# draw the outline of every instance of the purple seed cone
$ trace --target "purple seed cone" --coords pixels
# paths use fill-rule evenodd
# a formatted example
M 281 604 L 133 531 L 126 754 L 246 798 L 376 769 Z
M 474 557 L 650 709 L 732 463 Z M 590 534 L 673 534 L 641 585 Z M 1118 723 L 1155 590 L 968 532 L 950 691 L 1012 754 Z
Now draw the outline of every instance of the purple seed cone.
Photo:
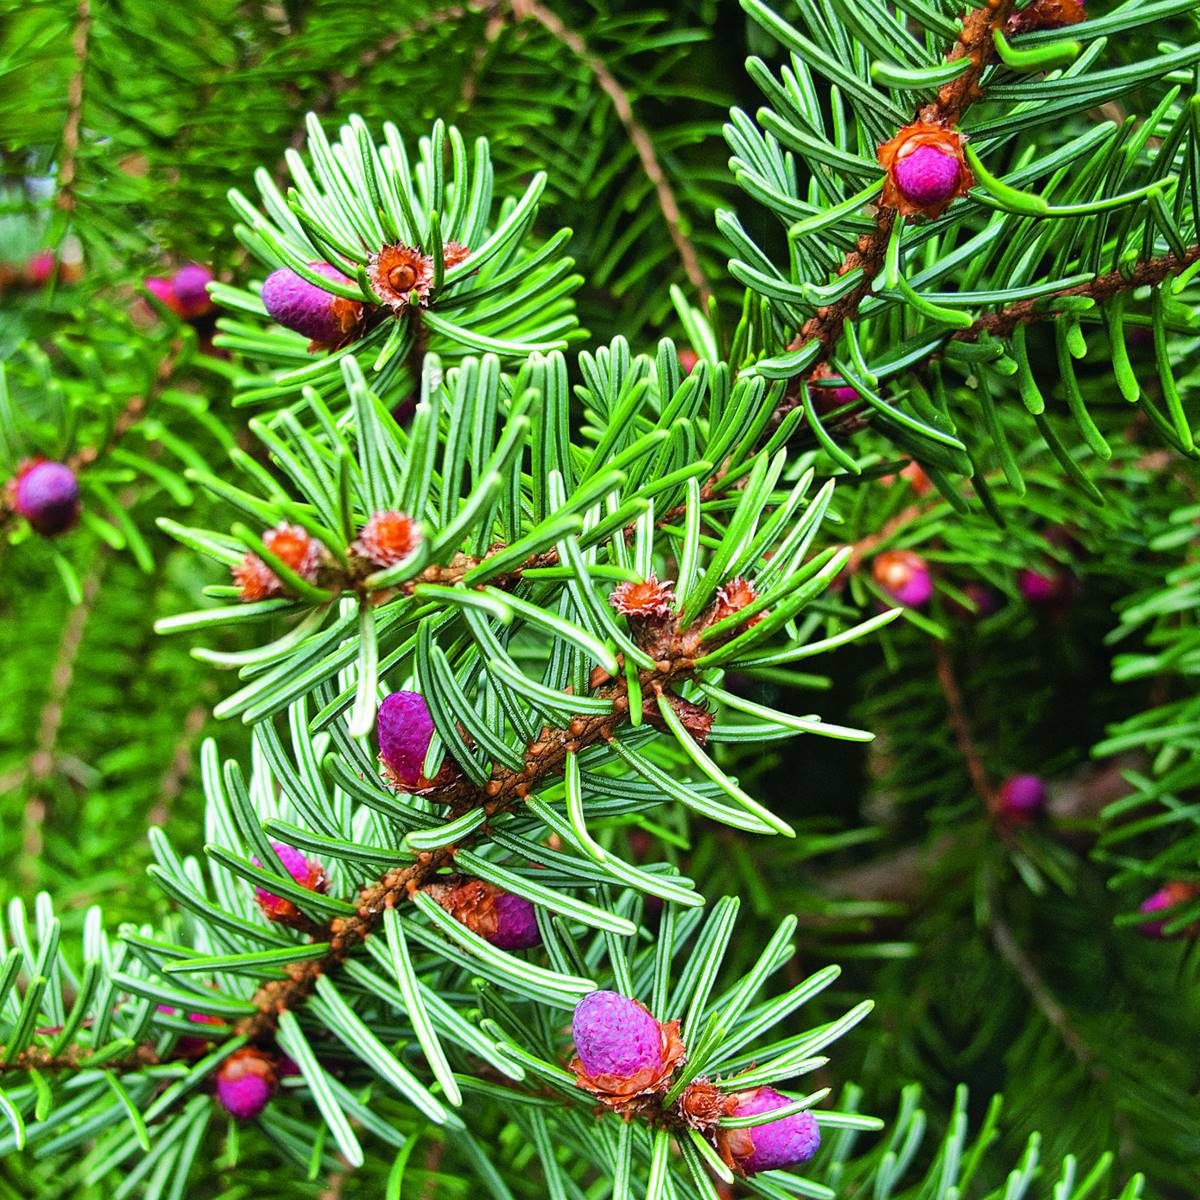
M 584 1069 L 590 1076 L 611 1075 L 627 1077 L 644 1068 L 660 1066 L 662 1059 L 662 1037 L 659 1024 L 648 1011 L 631 999 L 612 991 L 599 990 L 586 995 L 576 1007 L 573 1019 L 573 1035 L 577 1053 Z
M 1063 589 L 1061 579 L 1055 575 L 1023 568 L 1018 574 L 1018 587 L 1023 598 L 1031 604 L 1038 605 L 1050 604 L 1059 599 Z
M 1146 914 L 1157 913 L 1174 906 L 1175 900 L 1168 889 L 1164 887 L 1147 897 L 1139 906 L 1139 912 Z M 1138 925 L 1139 931 L 1148 937 L 1157 938 L 1164 937 L 1166 921 L 1151 921 Z
M 905 156 L 897 160 L 894 171 L 897 186 L 906 199 L 916 205 L 929 206 L 941 203 L 954 195 L 958 187 L 960 175 L 960 165 L 956 157 L 933 145 L 921 145 Z
M 323 873 L 319 864 L 308 859 L 299 850 L 280 842 L 272 841 L 271 846 L 295 882 L 306 888 L 315 889 Z M 255 897 L 259 904 L 268 909 L 286 903 L 279 897 L 260 887 L 255 887 Z M 261 868 L 263 864 L 255 856 L 251 861 L 256 866 Z
M 277 1086 L 277 1076 L 274 1066 L 267 1057 L 254 1049 L 243 1049 L 230 1056 L 217 1071 L 216 1092 L 219 1103 L 231 1116 L 244 1121 L 254 1119 L 265 1109 Z
M 381 761 L 400 784 L 408 788 L 417 787 L 422 777 L 422 769 L 433 733 L 433 722 L 422 694 L 411 691 L 398 691 L 386 697 L 377 714 L 377 732 Z
M 40 534 L 51 536 L 64 532 L 74 524 L 79 514 L 79 487 L 74 473 L 64 464 L 51 461 L 40 461 L 26 468 L 18 477 L 16 485 L 15 507 Z
M 816 1118 L 811 1111 L 804 1111 L 772 1122 L 747 1129 L 753 1145 L 752 1153 L 739 1157 L 738 1165 L 746 1174 L 784 1168 L 811 1159 L 820 1145 L 820 1133 Z M 750 1092 L 740 1094 L 734 1116 L 747 1116 L 763 1113 L 794 1103 L 791 1099 L 768 1087 L 760 1087 Z
M 145 287 L 156 299 L 169 308 L 174 308 L 176 300 L 175 292 L 171 280 L 160 277 L 147 277 L 144 281 Z
M 894 590 L 892 594 L 899 603 L 908 607 L 919 608 L 928 603 L 933 593 L 933 586 L 929 570 L 921 568 L 915 571 L 909 579 Z
M 175 297 L 182 306 L 189 310 L 205 309 L 209 303 L 207 284 L 213 280 L 213 273 L 202 265 L 192 263 L 177 270 L 171 280 L 171 287 Z
M 506 892 L 498 896 L 495 901 L 496 930 L 488 940 L 496 947 L 508 951 L 529 949 L 541 944 L 541 935 L 537 924 L 534 905 L 528 899 Z
M 335 295 L 312 284 L 288 268 L 282 268 L 269 275 L 263 285 L 261 296 L 266 311 L 276 322 L 317 342 L 335 343 L 341 340 L 345 332 L 334 307 Z M 308 264 L 311 270 L 327 278 L 345 283 L 349 282 L 343 274 L 328 263 L 315 262 Z
M 1144 914 L 1160 913 L 1190 902 L 1200 897 L 1200 889 L 1197 885 L 1181 882 L 1170 882 L 1146 898 L 1139 906 L 1139 911 Z M 1139 925 L 1138 929 L 1143 935 L 1153 938 L 1175 938 L 1200 936 L 1200 920 L 1170 934 L 1166 933 L 1166 926 L 1172 922 L 1172 915 L 1168 914 L 1164 920 L 1147 922 Z
M 1032 774 L 1021 774 L 1006 779 L 1000 788 L 1000 809 L 1003 814 L 1011 816 L 1033 817 L 1043 809 L 1046 799 L 1046 791 L 1044 782 L 1040 777 Z

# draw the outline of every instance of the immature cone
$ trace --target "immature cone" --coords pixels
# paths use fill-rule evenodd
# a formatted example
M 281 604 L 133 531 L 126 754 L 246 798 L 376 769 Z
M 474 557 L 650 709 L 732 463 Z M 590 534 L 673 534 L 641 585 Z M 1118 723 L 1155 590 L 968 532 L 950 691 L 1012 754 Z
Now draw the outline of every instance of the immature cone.
M 1072 589 L 1072 577 L 1069 572 L 1055 565 L 1044 570 L 1023 569 L 1018 574 L 1018 589 L 1022 597 L 1032 606 L 1047 608 L 1057 606 L 1069 599 Z
M 1019 774 L 1006 779 L 999 788 L 995 803 L 995 813 L 1001 819 L 1010 824 L 1030 824 L 1044 811 L 1046 800 L 1046 790 L 1044 782 L 1039 776 L 1031 774 Z
M 11 500 L 16 511 L 26 518 L 36 531 L 45 536 L 53 536 L 69 530 L 78 519 L 80 508 L 80 493 L 78 483 L 73 471 L 63 463 L 40 459 L 23 465 L 11 486 Z
M 434 264 L 431 258 L 415 248 L 401 244 L 384 246 L 369 258 L 367 271 L 374 293 L 398 315 L 411 307 L 422 306 L 427 302 L 433 281 Z M 446 266 L 455 265 L 447 260 Z
M 242 1121 L 253 1120 L 264 1110 L 278 1086 L 278 1075 L 272 1060 L 260 1051 L 247 1047 L 235 1052 L 220 1065 L 216 1077 L 216 1092 L 219 1103 L 233 1117 Z
M 263 545 L 288 567 L 310 583 L 316 580 L 324 548 L 301 527 L 280 522 L 274 529 L 266 531 L 262 537 Z M 283 592 L 283 583 L 263 560 L 249 551 L 239 563 L 231 568 L 234 580 L 241 590 L 240 598 L 246 602 L 264 599 Z
M 432 782 L 424 777 L 422 769 L 434 729 L 433 722 L 424 698 L 419 692 L 402 690 L 386 696 L 377 713 L 377 734 L 381 761 L 394 785 L 399 788 L 412 790 L 428 786 Z
M 310 348 L 336 346 L 352 339 L 361 331 L 364 309 L 362 304 L 326 291 L 287 268 L 280 268 L 267 277 L 262 288 L 261 297 L 267 313 L 278 323 L 311 339 Z M 347 284 L 351 282 L 341 271 L 326 262 L 312 262 L 306 265 L 314 272 L 328 279 Z
M 785 1168 L 811 1159 L 820 1145 L 820 1131 L 813 1112 L 805 1111 L 764 1124 L 740 1129 L 721 1129 L 718 1134 L 718 1147 L 727 1165 L 743 1174 Z M 735 1094 L 731 1115 L 749 1117 L 792 1104 L 792 1100 L 769 1087 L 759 1087 Z
M 386 510 L 373 513 L 364 525 L 352 547 L 355 554 L 381 568 L 392 566 L 408 558 L 421 542 L 421 534 L 418 525 L 404 513 L 394 510 Z
M 448 241 L 443 246 L 443 258 L 444 268 L 448 271 L 468 259 L 471 254 L 470 248 L 455 241 Z
M 922 497 L 928 494 L 933 486 L 927 475 L 919 463 L 911 460 L 899 473 L 899 477 L 907 481 L 915 495 Z
M 324 894 L 328 883 L 324 869 L 320 863 L 306 858 L 299 850 L 280 842 L 272 841 L 271 846 L 286 869 L 296 883 L 309 890 Z M 305 921 L 303 916 L 293 902 L 255 886 L 255 900 L 269 920 L 294 926 Z M 252 859 L 253 865 L 261 868 L 263 864 L 256 857 Z
M 44 249 L 37 252 L 30 257 L 25 266 L 24 271 L 26 281 L 34 285 L 40 285 L 45 283 L 55 274 L 58 267 L 58 255 L 52 250 Z
M 875 558 L 872 567 L 873 577 L 894 600 L 907 607 L 919 608 L 927 604 L 933 593 L 932 580 L 928 566 L 921 556 L 909 550 L 897 550 L 882 553 Z
M 934 123 L 918 121 L 906 126 L 878 149 L 878 160 L 887 172 L 881 199 L 883 205 L 895 209 L 904 216 L 922 215 L 935 218 L 946 209 L 954 198 L 965 194 L 974 183 L 974 176 L 964 161 L 961 136 L 953 130 Z
M 213 279 L 213 273 L 206 267 L 192 262 L 177 270 L 170 278 L 150 277 L 145 280 L 145 286 L 161 303 L 177 315 L 185 319 L 193 319 L 209 313 L 213 306 L 206 287 Z
M 530 949 L 542 943 L 536 919 L 534 906 L 528 899 L 510 893 L 490 883 L 476 879 L 464 879 L 449 883 L 431 883 L 423 889 L 442 907 L 465 926 L 499 949 L 510 951 Z
M 856 388 L 846 383 L 835 387 L 814 390 L 814 404 L 818 411 L 823 413 L 857 401 L 862 397 Z
M 834 376 L 827 366 L 821 366 L 814 371 L 808 382 L 808 394 L 816 414 L 822 419 L 836 415 L 835 424 L 842 432 L 851 433 L 863 427 L 865 423 L 863 415 L 863 398 L 856 388 Z
M 572 1027 L 577 1056 L 570 1065 L 577 1075 L 577 1085 L 595 1094 L 600 1101 L 613 1107 L 629 1104 L 640 1096 L 666 1091 L 672 1071 L 685 1058 L 685 1049 L 679 1037 L 679 1021 L 659 1023 L 642 1004 L 616 992 L 601 990 L 588 994 L 576 1005 Z
M 1151 938 L 1200 938 L 1200 919 L 1172 933 L 1164 932 L 1172 919 L 1167 911 L 1200 898 L 1200 885 L 1177 881 L 1168 883 L 1143 901 L 1139 908 L 1142 913 L 1166 913 L 1164 919 L 1144 923 L 1138 926 L 1141 933 Z

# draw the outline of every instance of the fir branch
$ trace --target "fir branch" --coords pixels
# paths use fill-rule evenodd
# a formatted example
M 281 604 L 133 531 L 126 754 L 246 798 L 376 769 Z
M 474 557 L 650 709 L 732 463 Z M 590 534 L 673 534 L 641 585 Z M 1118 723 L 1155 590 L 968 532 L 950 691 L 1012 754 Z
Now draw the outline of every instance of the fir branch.
M 207 705 L 197 704 L 189 709 L 165 772 L 156 790 L 157 798 L 153 807 L 147 815 L 147 825 L 164 826 L 169 819 L 174 802 L 181 793 L 184 781 L 192 769 L 192 758 L 196 742 L 206 722 L 209 709 Z
M 35 745 L 27 764 L 25 776 L 32 785 L 25 804 L 22 825 L 22 855 L 19 872 L 24 890 L 34 892 L 38 885 L 38 869 L 42 861 L 43 829 L 50 803 L 45 786 L 53 774 L 55 762 L 54 753 L 66 703 L 87 624 L 99 595 L 108 559 L 105 548 L 101 547 L 84 581 L 81 601 L 68 615 L 50 673 L 46 699 L 41 711 Z
M 863 272 L 862 282 L 847 295 L 832 305 L 820 308 L 804 324 L 788 346 L 788 350 L 795 351 L 815 340 L 821 343 L 821 352 L 806 374 L 810 379 L 829 362 L 846 323 L 855 317 L 862 302 L 869 296 L 876 277 L 882 269 L 896 214 L 894 209 L 880 205 L 875 214 L 875 232 L 861 236 L 855 249 L 847 253 L 835 274 L 840 277 L 860 268 Z M 959 37 L 945 56 L 949 63 L 970 56 L 973 65 L 939 91 L 937 99 L 920 110 L 919 120 L 949 127 L 960 120 L 972 102 L 980 96 L 979 79 L 997 55 L 993 39 L 993 31 L 1002 28 L 1015 7 L 1015 0 L 988 0 L 986 5 L 967 14 Z M 775 409 L 772 424 L 776 425 L 802 401 L 800 389 L 790 388 Z
M 160 1058 L 153 1044 L 148 1042 L 138 1044 L 125 1053 L 115 1057 L 105 1056 L 93 1067 L 90 1060 L 96 1056 L 95 1049 L 76 1043 L 68 1046 L 60 1053 L 55 1054 L 46 1046 L 29 1046 L 7 1062 L 0 1062 L 0 1073 L 31 1071 L 58 1073 L 93 1069 L 126 1073 L 162 1064 L 165 1060 Z M 37 1030 L 41 1034 L 52 1034 L 60 1032 L 60 1027 Z M 0 1046 L 0 1056 L 4 1052 Z
M 943 641 L 933 638 L 933 648 L 936 677 L 947 703 L 949 725 L 975 791 L 990 811 L 994 808 L 996 796 L 995 789 L 989 778 L 973 736 L 963 697 L 948 649 Z
M 1019 327 L 1036 321 L 1058 317 L 1054 301 L 1069 297 L 1086 297 L 1102 303 L 1121 293 L 1148 286 L 1153 287 L 1180 273 L 1200 259 L 1200 246 L 1192 246 L 1182 256 L 1173 252 L 1137 263 L 1127 270 L 1117 269 L 1096 276 L 1093 280 L 1038 298 L 1016 302 L 997 311 L 980 316 L 969 328 L 955 331 L 951 340 L 962 341 L 975 341 L 984 336 L 1008 337 Z
M 353 73 L 336 71 L 329 75 L 326 89 L 308 105 L 306 115 L 295 128 L 287 143 L 291 150 L 300 150 L 305 143 L 307 135 L 307 115 L 323 117 L 332 111 L 338 100 L 351 84 L 353 77 L 368 69 L 391 54 L 405 39 L 419 36 L 443 24 L 462 21 L 470 15 L 469 9 L 459 4 L 452 4 L 427 15 L 367 47 L 359 56 Z M 277 186 L 284 187 L 288 174 L 286 155 L 281 155 L 274 171 L 274 179 Z
M 1108 1078 L 1108 1073 L 1102 1064 L 1096 1062 L 1096 1054 L 1073 1027 L 1064 1008 L 1059 1002 L 1005 921 L 997 915 L 993 906 L 988 918 L 989 932 L 999 954 L 1018 976 L 1037 1008 L 1055 1030 L 1063 1043 L 1080 1063 L 1085 1066 L 1098 1082 Z
M 236 1031 L 256 1043 L 271 1038 L 281 1012 L 296 1009 L 313 991 L 319 978 L 335 969 L 378 928 L 387 909 L 410 898 L 444 868 L 452 866 L 458 846 L 452 845 L 421 853 L 415 864 L 391 869 L 360 892 L 357 913 L 352 917 L 332 919 L 315 940 L 330 942 L 328 951 L 320 958 L 293 965 L 287 979 L 263 983 L 253 999 L 258 1012 L 240 1023 Z M 454 817 L 476 807 L 483 807 L 488 820 L 515 811 L 541 783 L 562 773 L 569 755 L 611 737 L 628 720 L 630 703 L 626 679 L 598 680 L 591 694 L 612 701 L 612 712 L 574 717 L 566 727 L 548 728 L 527 749 L 521 769 L 497 767 L 486 784 L 480 788 L 461 774 L 446 783 L 422 790 L 421 794 L 435 805 L 445 805 Z M 691 677 L 696 658 L 717 648 L 719 638 L 701 644 L 706 621 L 695 622 L 685 631 L 678 616 L 643 638 L 641 647 L 655 659 L 655 666 L 637 673 L 647 719 L 655 707 L 644 703 Z M 477 834 L 460 844 L 472 845 Z
M 636 152 L 643 171 L 652 185 L 668 231 L 689 281 L 700 297 L 702 309 L 707 310 L 712 294 L 695 249 L 683 231 L 684 219 L 673 190 L 659 161 L 649 132 L 637 119 L 628 94 L 599 55 L 594 52 L 579 33 L 566 25 L 559 16 L 535 0 L 511 0 L 512 13 L 517 20 L 534 20 L 570 51 L 591 71 L 600 87 L 609 99 Z
M 65 211 L 72 212 L 75 206 L 75 187 L 78 171 L 78 159 L 84 98 L 85 80 L 91 22 L 90 0 L 79 0 L 75 27 L 72 37 L 72 52 L 76 61 L 76 68 L 68 86 L 68 108 L 62 136 L 57 204 Z
M 174 374 L 182 348 L 181 343 L 175 342 L 159 362 L 153 383 L 147 394 L 136 394 L 130 397 L 116 417 L 107 441 L 101 446 L 83 447 L 67 460 L 67 464 L 75 472 L 92 465 L 114 450 L 127 433 L 136 427 L 154 401 L 159 398 Z

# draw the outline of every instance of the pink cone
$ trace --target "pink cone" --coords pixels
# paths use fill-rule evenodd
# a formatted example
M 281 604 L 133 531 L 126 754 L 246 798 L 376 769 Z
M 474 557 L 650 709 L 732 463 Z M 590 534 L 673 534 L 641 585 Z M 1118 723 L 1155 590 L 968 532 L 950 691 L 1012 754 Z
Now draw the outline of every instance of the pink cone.
M 769 1123 L 744 1129 L 723 1131 L 722 1141 L 735 1166 L 746 1174 L 785 1168 L 811 1159 L 820 1145 L 820 1133 L 816 1118 L 811 1111 L 804 1111 Z M 733 1116 L 748 1116 L 763 1113 L 792 1104 L 793 1100 L 768 1087 L 760 1087 L 737 1095 Z
M 432 719 L 423 696 L 419 692 L 401 690 L 386 697 L 377 713 L 377 734 L 381 760 L 399 786 L 413 788 L 419 786 L 426 754 L 434 731 Z
M 353 326 L 353 308 L 361 315 L 361 306 L 324 290 L 287 268 L 280 268 L 267 277 L 263 285 L 261 296 L 266 311 L 276 322 L 321 344 L 335 344 L 343 339 Z M 342 273 L 330 264 L 321 261 L 307 264 L 317 274 L 342 283 L 350 282 Z
M 896 184 L 903 196 L 913 204 L 924 207 L 937 205 L 954 196 L 958 190 L 960 175 L 960 165 L 957 158 L 934 145 L 926 144 L 917 147 L 910 153 L 897 159 L 894 170 Z
M 590 1076 L 630 1076 L 643 1069 L 657 1067 L 662 1062 L 662 1037 L 659 1023 L 648 1011 L 634 1000 L 612 991 L 600 990 L 586 995 L 576 1006 L 572 1026 L 577 1055 Z
M 74 526 L 79 514 L 79 487 L 74 472 L 66 464 L 40 459 L 24 467 L 16 479 L 14 506 L 36 531 L 46 536 L 53 536 L 64 532 Z
M 1046 800 L 1046 790 L 1044 782 L 1039 776 L 1031 774 L 1019 774 L 1006 779 L 1000 788 L 998 796 L 998 812 L 1001 817 L 1018 822 L 1029 822 L 1036 818 L 1044 809 Z

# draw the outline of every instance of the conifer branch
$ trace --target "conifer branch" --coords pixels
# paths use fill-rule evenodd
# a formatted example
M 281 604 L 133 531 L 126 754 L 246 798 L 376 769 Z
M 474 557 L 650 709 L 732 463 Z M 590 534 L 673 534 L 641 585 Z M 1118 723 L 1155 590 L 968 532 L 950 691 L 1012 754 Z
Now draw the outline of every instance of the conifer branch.
M 85 86 L 85 75 L 88 55 L 91 18 L 90 0 L 79 0 L 75 26 L 72 38 L 72 52 L 76 61 L 76 68 L 68 86 L 67 114 L 62 137 L 57 204 L 69 213 L 75 209 L 75 187 L 77 176 Z
M 462 4 L 451 4 L 422 18 L 369 46 L 360 54 L 356 62 L 357 72 L 368 69 L 391 54 L 404 40 L 419 36 L 443 24 L 462 21 L 469 15 L 469 10 Z M 342 71 L 336 71 L 329 75 L 326 89 L 308 105 L 308 113 L 320 117 L 328 114 L 351 83 L 352 76 Z M 287 143 L 290 149 L 299 150 L 306 141 L 307 113 L 306 118 L 297 125 Z M 281 155 L 275 169 L 274 178 L 277 186 L 283 186 L 287 175 L 286 157 Z
M 120 442 L 139 422 L 153 402 L 158 399 L 174 374 L 182 346 L 176 341 L 158 363 L 152 386 L 145 395 L 135 394 L 129 398 L 115 419 L 107 441 L 103 445 L 83 447 L 67 460 L 67 464 L 76 473 L 92 465 L 112 451 Z
M 47 694 L 40 715 L 34 749 L 28 761 L 25 774 L 32 787 L 25 804 L 22 826 L 22 855 L 20 867 L 23 888 L 31 893 L 36 889 L 43 848 L 43 829 L 49 807 L 46 785 L 53 773 L 55 761 L 54 752 L 62 722 L 64 709 L 87 624 L 98 598 L 108 559 L 106 548 L 101 546 L 84 582 L 81 602 L 69 612 L 50 673 Z
M 947 705 L 949 725 L 975 791 L 989 811 L 993 810 L 996 797 L 995 789 L 990 780 L 972 732 L 963 697 L 948 649 L 943 641 L 933 638 L 935 673 Z
M 553 37 L 568 49 L 588 68 L 611 103 L 635 150 L 643 171 L 653 187 L 668 233 L 680 259 L 688 280 L 699 296 L 702 309 L 707 310 L 712 293 L 694 247 L 683 231 L 684 218 L 673 190 L 659 160 L 649 133 L 637 119 L 629 96 L 601 57 L 594 52 L 579 33 L 566 25 L 559 16 L 535 0 L 510 0 L 515 19 L 536 21 Z
M 173 805 L 182 790 L 184 782 L 192 768 L 192 755 L 197 740 L 207 720 L 209 709 L 207 705 L 197 704 L 189 708 L 165 771 L 156 790 L 156 800 L 147 817 L 147 825 L 165 825 L 170 816 Z
M 1019 326 L 1056 317 L 1055 300 L 1071 297 L 1086 297 L 1102 303 L 1121 293 L 1148 286 L 1156 286 L 1166 279 L 1179 274 L 1200 259 L 1200 246 L 1192 246 L 1182 256 L 1173 252 L 1137 263 L 1127 270 L 1117 269 L 1096 276 L 1093 280 L 1035 299 L 1019 301 L 991 313 L 983 314 L 968 328 L 955 331 L 950 340 L 975 341 L 984 336 L 1009 337 Z
M 410 898 L 442 869 L 452 866 L 457 848 L 472 844 L 480 835 L 474 835 L 460 843 L 421 853 L 413 864 L 392 869 L 361 890 L 355 916 L 332 919 L 316 940 L 329 941 L 329 949 L 321 958 L 292 965 L 287 979 L 263 983 L 254 998 L 257 1013 L 238 1024 L 237 1031 L 255 1043 L 272 1037 L 280 1013 L 296 1009 L 311 993 L 320 977 L 334 970 L 377 929 L 386 910 Z M 576 716 L 565 727 L 547 728 L 527 749 L 522 768 L 495 767 L 488 782 L 480 788 L 461 773 L 446 783 L 422 790 L 421 795 L 436 805 L 445 805 L 454 816 L 481 806 L 489 820 L 517 810 L 538 785 L 562 773 L 569 755 L 611 738 L 629 719 L 630 698 L 625 678 L 604 681 L 598 679 L 591 695 L 612 701 L 612 713 Z M 696 659 L 721 644 L 716 639 L 700 643 L 707 623 L 701 619 L 684 631 L 677 616 L 640 638 L 642 647 L 656 660 L 653 668 L 638 671 L 642 698 L 656 697 L 691 677 Z M 655 708 L 643 703 L 646 720 Z
M 29 1046 L 7 1062 L 0 1062 L 0 1074 L 22 1071 L 33 1071 L 53 1073 L 99 1069 L 121 1073 L 139 1070 L 168 1061 L 160 1058 L 151 1042 L 137 1044 L 119 1056 L 103 1056 L 97 1064 L 90 1061 L 96 1057 L 96 1050 L 78 1043 L 67 1046 L 61 1053 L 53 1053 L 50 1048 L 42 1046 Z M 60 1027 L 37 1030 L 39 1034 L 54 1034 L 60 1032 Z M 5 1051 L 0 1046 L 0 1056 Z
M 846 324 L 856 316 L 860 306 L 870 293 L 875 279 L 882 269 L 896 214 L 894 209 L 880 205 L 875 212 L 875 232 L 861 236 L 855 248 L 846 255 L 835 273 L 839 278 L 859 268 L 863 273 L 862 280 L 850 293 L 832 305 L 820 308 L 804 324 L 788 346 L 788 350 L 797 350 L 815 340 L 822 344 L 818 359 L 807 370 L 807 379 L 828 363 Z M 920 111 L 920 120 L 948 128 L 960 120 L 972 102 L 981 95 L 979 80 L 996 55 L 992 31 L 1002 28 L 1015 7 L 1015 0 L 988 0 L 984 7 L 970 11 L 964 19 L 960 36 L 946 54 L 948 63 L 970 56 L 973 65 L 940 90 L 936 99 Z M 800 389 L 790 388 L 775 410 L 773 421 L 775 426 L 802 401 Z

